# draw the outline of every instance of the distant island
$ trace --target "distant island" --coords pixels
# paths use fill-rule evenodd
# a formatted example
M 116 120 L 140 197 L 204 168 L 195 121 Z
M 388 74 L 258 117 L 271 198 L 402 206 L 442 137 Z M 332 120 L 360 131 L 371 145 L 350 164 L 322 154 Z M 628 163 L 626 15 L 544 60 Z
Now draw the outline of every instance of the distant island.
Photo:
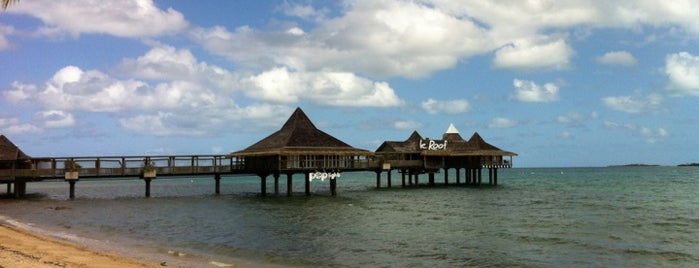
M 649 164 L 626 164 L 624 165 L 611 165 L 607 167 L 656 167 L 661 165 Z
M 699 166 L 699 163 L 685 163 L 687 164 L 683 164 L 677 165 L 681 167 L 692 166 Z

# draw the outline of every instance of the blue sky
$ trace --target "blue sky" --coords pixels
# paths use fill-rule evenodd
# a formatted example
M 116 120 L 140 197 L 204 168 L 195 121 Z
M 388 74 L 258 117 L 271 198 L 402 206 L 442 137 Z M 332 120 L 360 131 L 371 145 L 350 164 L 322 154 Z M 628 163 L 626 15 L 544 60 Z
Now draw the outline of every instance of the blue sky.
M 414 129 L 426 137 L 440 138 L 452 122 L 466 139 L 476 132 L 493 145 L 519 154 L 514 163 L 518 167 L 587 166 L 638 163 L 671 165 L 699 161 L 697 105 L 699 98 L 699 1 L 459 1 L 193 1 L 22 1 L 0 13 L 0 131 L 31 156 L 78 156 L 166 154 L 220 154 L 240 150 L 278 130 L 294 109 L 300 106 L 320 128 L 355 147 L 374 150 L 385 140 L 405 140 Z

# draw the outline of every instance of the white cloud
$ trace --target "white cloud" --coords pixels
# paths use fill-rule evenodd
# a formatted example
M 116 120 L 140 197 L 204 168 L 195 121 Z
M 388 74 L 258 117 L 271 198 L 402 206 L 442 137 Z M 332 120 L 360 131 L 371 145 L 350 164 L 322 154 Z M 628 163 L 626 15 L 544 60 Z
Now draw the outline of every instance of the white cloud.
M 143 56 L 136 58 L 129 58 L 125 59 L 115 68 L 118 73 L 137 78 L 153 80 L 163 80 L 167 81 L 178 80 L 183 80 L 221 89 L 237 89 L 239 80 L 236 74 L 218 66 L 210 65 L 205 62 L 199 62 L 189 50 L 185 49 L 177 49 L 171 46 L 163 45 L 156 45 Z
M 657 94 L 651 94 L 645 97 L 641 96 L 622 96 L 606 97 L 602 99 L 602 102 L 608 107 L 614 110 L 630 113 L 654 112 L 662 109 L 663 96 Z
M 430 98 L 427 100 L 422 102 L 422 108 L 427 112 L 431 114 L 445 113 L 448 114 L 456 114 L 465 113 L 470 111 L 470 106 L 469 102 L 465 99 L 443 100 L 437 100 Z
M 695 56 L 687 52 L 681 52 L 679 53 L 671 54 L 666 57 L 665 73 L 669 78 L 670 82 L 668 89 L 680 95 L 690 95 L 699 96 L 699 56 Z
M 611 65 L 617 65 L 629 67 L 634 66 L 638 63 L 637 62 L 636 58 L 630 53 L 626 51 L 614 51 L 612 52 L 608 52 L 601 56 L 597 58 L 597 61 L 602 64 Z
M 533 82 L 524 80 L 514 79 L 513 84 L 515 88 L 514 98 L 520 101 L 525 102 L 551 102 L 559 100 L 559 90 L 558 86 L 552 83 L 547 83 L 542 86 L 540 86 Z
M 401 106 L 403 102 L 395 93 L 393 89 L 385 82 L 374 82 L 347 72 L 296 72 L 290 71 L 286 68 L 276 68 L 249 78 L 250 89 L 246 93 L 253 98 L 280 103 L 292 103 L 304 98 L 321 105 L 336 106 L 381 107 Z
M 493 119 L 492 119 L 487 127 L 492 128 L 509 128 L 514 127 L 518 124 L 517 121 L 512 120 L 512 119 L 501 117 L 497 117 Z
M 656 143 L 660 138 L 664 138 L 670 136 L 670 133 L 666 129 L 662 128 L 658 128 L 654 129 L 639 125 L 630 123 L 623 124 L 609 121 L 605 121 L 604 125 L 607 129 L 616 130 L 622 130 L 630 133 L 635 135 L 639 135 L 644 138 L 647 143 Z
M 12 34 L 14 31 L 14 27 L 10 26 L 7 26 L 0 24 L 0 51 L 6 50 L 10 48 L 11 48 L 12 44 L 11 43 L 7 38 L 7 36 Z
M 32 124 L 28 123 L 22 123 L 19 118 L 13 117 L 5 118 L 0 116 L 0 133 L 6 135 L 10 135 L 29 134 L 38 133 L 42 131 L 42 129 Z
M 395 129 L 402 130 L 415 130 L 423 127 L 423 124 L 419 122 L 410 120 L 405 120 L 407 121 L 398 121 L 394 122 L 393 126 Z
M 316 28 L 303 35 L 291 34 L 287 31 L 273 32 L 261 32 L 245 26 L 229 31 L 221 26 L 208 29 L 197 29 L 192 32 L 192 38 L 213 53 L 223 55 L 241 65 L 249 68 L 268 69 L 283 66 L 299 71 L 333 71 L 361 73 L 376 77 L 400 76 L 405 77 L 424 77 L 436 71 L 453 67 L 463 57 L 484 53 L 495 47 L 484 30 L 467 18 L 459 18 L 448 15 L 435 8 L 413 2 L 391 1 L 359 1 L 348 4 L 345 15 L 334 18 L 321 20 Z
M 37 120 L 43 122 L 43 126 L 46 128 L 61 128 L 73 126 L 76 122 L 74 116 L 70 113 L 62 111 L 56 110 L 51 110 L 47 111 L 41 111 L 36 114 Z
M 38 18 L 44 23 L 43 28 L 39 29 L 39 32 L 51 34 L 60 33 L 68 33 L 76 37 L 84 33 L 107 34 L 122 37 L 147 37 L 178 32 L 186 28 L 188 24 L 181 13 L 171 8 L 164 10 L 159 9 L 151 0 L 125 1 L 100 1 L 78 0 L 53 1 L 49 0 L 40 0 L 38 1 L 22 1 L 8 9 L 7 12 L 25 14 Z
M 494 65 L 500 68 L 527 69 L 537 68 L 552 69 L 564 69 L 569 66 L 570 58 L 574 53 L 572 49 L 563 38 L 537 37 L 535 38 L 515 40 L 511 43 L 498 50 L 495 54 Z

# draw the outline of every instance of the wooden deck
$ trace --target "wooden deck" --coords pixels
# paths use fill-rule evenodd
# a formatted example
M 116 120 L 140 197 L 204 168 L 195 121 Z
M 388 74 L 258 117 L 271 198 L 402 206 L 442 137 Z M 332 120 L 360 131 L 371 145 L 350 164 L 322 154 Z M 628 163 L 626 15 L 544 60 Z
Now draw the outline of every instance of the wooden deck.
M 32 169 L 14 169 L 0 170 L 0 181 L 13 181 L 17 178 L 33 181 L 48 179 L 64 178 L 65 171 L 64 164 L 67 160 L 72 159 L 82 166 L 79 172 L 79 178 L 103 178 L 126 177 L 140 177 L 143 172 L 143 167 L 145 163 L 149 162 L 156 166 L 157 176 L 213 175 L 218 174 L 238 174 L 243 173 L 244 164 L 232 158 L 227 158 L 223 155 L 178 155 L 174 156 L 114 156 L 72 157 L 38 158 L 32 159 Z

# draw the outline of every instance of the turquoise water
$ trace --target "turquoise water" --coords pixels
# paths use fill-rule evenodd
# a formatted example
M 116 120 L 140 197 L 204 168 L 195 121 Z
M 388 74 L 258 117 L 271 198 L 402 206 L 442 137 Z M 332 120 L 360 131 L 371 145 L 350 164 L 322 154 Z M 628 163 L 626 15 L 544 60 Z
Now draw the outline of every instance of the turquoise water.
M 329 197 L 328 182 L 312 181 L 312 197 L 304 197 L 301 175 L 294 176 L 294 197 L 259 197 L 259 179 L 252 177 L 223 177 L 220 196 L 214 195 L 214 180 L 197 178 L 157 179 L 152 184 L 152 198 L 143 198 L 144 184 L 141 180 L 81 181 L 76 184 L 76 200 L 66 200 L 68 185 L 63 181 L 30 183 L 27 190 L 33 197 L 23 200 L 0 199 L 0 213 L 5 221 L 32 228 L 99 248 L 184 266 L 214 267 L 236 262 L 251 265 L 314 267 L 647 267 L 665 266 L 686 267 L 699 264 L 699 167 L 616 167 L 612 168 L 590 168 L 510 169 L 500 170 L 498 187 L 400 187 L 400 174 L 393 173 L 393 189 L 375 189 L 375 173 L 344 173 L 338 181 L 338 197 Z M 281 179 L 280 190 L 285 194 L 285 179 Z M 273 190 L 272 180 L 268 178 L 268 192 Z M 419 180 L 426 183 L 426 175 Z M 449 174 L 453 183 L 455 174 Z

